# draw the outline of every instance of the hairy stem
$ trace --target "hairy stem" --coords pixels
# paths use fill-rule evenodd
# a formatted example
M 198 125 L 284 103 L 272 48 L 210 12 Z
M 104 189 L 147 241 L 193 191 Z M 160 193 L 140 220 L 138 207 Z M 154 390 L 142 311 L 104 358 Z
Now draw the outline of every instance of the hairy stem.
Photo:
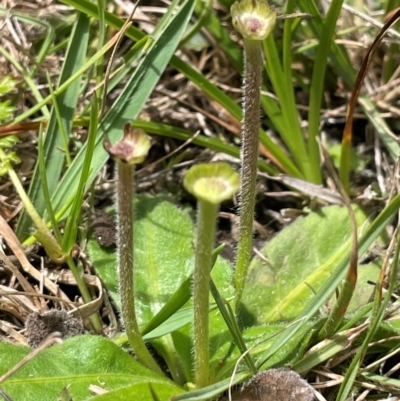
M 242 296 L 246 276 L 248 269 L 252 249 L 253 233 L 253 225 L 255 204 L 257 171 L 258 149 L 259 144 L 258 137 L 259 130 L 260 108 L 261 66 L 261 57 L 262 41 L 254 40 L 244 39 L 245 61 L 244 90 L 243 106 L 244 112 L 242 139 L 241 160 L 242 164 L 241 171 L 241 184 L 239 201 L 240 209 L 239 238 L 235 274 L 234 281 L 237 293 L 236 302 L 236 310 L 238 309 Z
M 135 167 L 117 159 L 117 237 L 118 255 L 119 285 L 121 301 L 121 311 L 128 339 L 139 361 L 152 370 L 162 373 L 160 368 L 151 355 L 146 346 L 141 336 L 136 318 L 135 307 L 134 272 L 134 253 L 133 236 L 134 232 L 133 211 L 133 199 L 134 195 L 133 174 Z
M 209 300 L 210 278 L 215 231 L 216 220 L 219 206 L 205 201 L 199 201 L 198 205 L 198 218 L 197 223 L 198 227 L 195 265 L 193 285 L 194 320 L 193 331 L 195 364 L 195 383 L 197 388 L 206 387 L 209 383 Z

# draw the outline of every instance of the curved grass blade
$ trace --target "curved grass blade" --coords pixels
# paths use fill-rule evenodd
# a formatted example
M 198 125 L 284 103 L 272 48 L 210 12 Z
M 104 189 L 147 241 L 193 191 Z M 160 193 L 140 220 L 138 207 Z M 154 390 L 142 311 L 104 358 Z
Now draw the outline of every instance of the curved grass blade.
M 36 57 L 36 65 L 30 70 L 29 75 L 32 77 L 36 71 L 38 66 L 40 65 L 45 58 L 49 52 L 50 47 L 55 37 L 55 31 L 52 25 L 45 20 L 40 18 L 37 18 L 31 15 L 26 14 L 22 12 L 19 12 L 14 9 L 10 8 L 11 9 L 0 8 L 0 15 L 3 17 L 11 15 L 16 17 L 17 19 L 33 25 L 37 25 L 42 27 L 46 29 L 46 33 L 44 37 L 43 43 L 41 44 L 40 49 Z
M 341 77 L 349 88 L 353 86 L 356 74 L 352 63 L 345 47 L 339 45 L 334 41 L 330 41 L 330 51 L 329 58 Z M 308 20 L 308 25 L 311 29 L 315 38 L 321 38 L 324 25 L 324 20 L 320 13 L 319 4 L 318 6 L 314 0 L 299 0 L 298 5 L 301 10 L 306 13 L 310 14 L 314 17 Z
M 213 398 L 219 395 L 230 387 L 236 384 L 241 383 L 250 378 L 253 375 L 249 372 L 242 372 L 237 374 L 232 378 L 228 378 L 224 380 L 209 386 L 201 388 L 201 389 L 182 394 L 177 396 L 171 397 L 169 401 L 197 401 L 208 400 Z
M 371 122 L 378 134 L 382 142 L 385 146 L 389 153 L 393 161 L 395 161 L 400 153 L 400 146 L 398 140 L 395 139 L 395 135 L 373 103 L 372 103 L 371 99 L 365 96 L 360 96 L 358 101 L 362 107 L 364 112 L 367 116 Z
M 239 349 L 242 355 L 245 353 L 244 360 L 250 370 L 255 374 L 257 373 L 257 369 L 253 360 L 250 354 L 249 354 L 236 320 L 235 315 L 232 309 L 229 304 L 226 300 L 222 298 L 213 280 L 211 280 L 210 285 L 210 289 L 216 303 L 222 315 L 236 345 Z
M 203 92 L 216 101 L 238 120 L 242 120 L 242 111 L 240 106 L 226 94 L 213 84 L 204 76 L 178 57 L 173 56 L 170 61 L 171 65 L 183 74 L 203 91 Z M 268 150 L 270 155 L 275 156 L 271 159 L 288 174 L 300 177 L 301 174 L 288 155 L 268 136 L 260 129 L 260 141 Z M 98 10 L 96 5 L 85 0 L 62 0 L 62 2 L 71 6 L 98 19 Z M 123 21 L 114 15 L 106 12 L 105 15 L 106 23 L 115 29 L 119 29 L 123 26 Z M 136 28 L 131 26 L 126 32 L 126 36 L 134 40 L 140 40 L 146 35 Z
M 319 138 L 320 124 L 320 115 L 323 97 L 325 76 L 328 56 L 330 51 L 333 36 L 341 9 L 343 0 L 333 1 L 326 16 L 325 23 L 323 26 L 316 55 L 311 81 L 310 94 L 310 101 L 308 117 L 309 126 L 308 129 L 309 138 L 308 143 L 308 151 L 312 168 L 310 179 L 315 183 L 320 184 L 322 181 L 320 165 L 320 155 L 319 146 L 316 138 Z
M 341 195 L 348 212 L 351 226 L 352 237 L 351 238 L 351 247 L 350 262 L 347 274 L 343 284 L 340 290 L 340 294 L 325 323 L 318 336 L 322 340 L 334 334 L 339 326 L 348 308 L 356 287 L 358 275 L 358 230 L 356 218 L 351 203 L 351 201 L 342 185 L 326 150 L 322 146 L 323 157 L 331 176 L 333 179 Z
M 343 185 L 348 193 L 350 189 L 349 174 L 350 176 L 350 162 L 351 156 L 350 152 L 352 144 L 352 138 L 353 136 L 352 129 L 354 113 L 359 93 L 360 93 L 363 81 L 365 77 L 369 66 L 372 60 L 373 53 L 382 40 L 386 32 L 400 17 L 400 8 L 399 8 L 393 12 L 390 17 L 381 29 L 368 50 L 365 56 L 357 77 L 349 102 L 347 110 L 347 117 L 342 140 L 339 174 Z
M 87 149 L 82 167 L 78 186 L 74 195 L 74 203 L 73 203 L 65 225 L 63 242 L 62 247 L 64 253 L 69 255 L 76 241 L 77 234 L 85 190 L 85 185 L 90 172 L 90 167 L 96 138 L 98 122 L 98 103 L 94 92 L 92 99 L 92 102 L 90 124 L 88 138 L 86 143 Z
M 387 255 L 391 255 L 393 250 L 393 245 L 396 244 L 395 254 L 391 265 L 389 287 L 382 300 L 383 285 L 386 269 L 386 264 L 382 267 L 380 276 L 375 289 L 375 294 L 372 312 L 370 316 L 370 324 L 366 335 L 361 346 L 359 348 L 349 367 L 339 391 L 337 398 L 340 401 L 347 399 L 348 395 L 352 390 L 354 381 L 366 354 L 369 344 L 376 332 L 380 324 L 384 318 L 386 309 L 391 300 L 391 298 L 397 283 L 397 277 L 399 266 L 400 243 L 399 240 L 399 228 L 397 229 L 390 245 L 387 251 Z M 388 256 L 385 261 L 388 262 Z
M 64 155 L 62 138 L 59 134 L 59 129 L 55 109 L 53 108 L 47 130 L 44 146 L 44 156 L 46 168 L 48 188 L 50 193 L 54 194 L 63 167 Z M 63 83 L 77 71 L 85 61 L 90 25 L 90 21 L 89 17 L 83 14 L 79 14 L 73 31 L 60 76 L 59 85 Z M 57 100 L 62 113 L 63 129 L 65 132 L 69 133 L 71 129 L 79 94 L 80 79 L 71 83 L 66 91 L 58 96 Z M 29 190 L 29 196 L 39 214 L 42 215 L 46 205 L 42 190 L 39 170 L 37 166 L 36 167 Z M 31 223 L 30 217 L 25 213 L 23 213 L 17 225 L 16 232 L 19 238 L 23 239 L 28 236 Z
M 44 148 L 43 150 L 44 143 L 43 134 L 43 130 L 41 127 L 39 131 L 38 146 L 38 159 L 39 171 L 41 178 L 44 197 L 50 220 L 53 227 L 55 237 L 60 245 L 62 242 L 62 236 L 59 227 L 58 228 L 56 217 L 53 210 L 51 202 L 51 197 L 48 189 L 46 171 L 45 167 L 44 154 Z
M 132 125 L 136 128 L 140 128 L 149 133 L 165 136 L 185 141 L 189 140 L 193 136 L 192 132 L 165 124 L 145 121 L 143 120 L 136 120 Z M 193 143 L 199 146 L 211 149 L 217 152 L 222 152 L 228 155 L 233 156 L 239 159 L 240 151 L 236 146 L 227 144 L 216 138 L 210 138 L 203 135 L 198 135 L 193 141 Z M 259 169 L 266 172 L 273 173 L 274 169 L 263 160 L 259 160 Z
M 121 137 L 122 127 L 127 123 L 135 119 L 152 91 L 174 52 L 184 31 L 192 12 L 194 4 L 190 1 L 186 1 L 176 14 L 169 20 L 164 31 L 157 31 L 157 39 L 153 41 L 149 47 L 148 52 L 126 85 L 122 92 L 100 124 L 96 140 L 96 144 L 92 159 L 91 172 L 87 182 L 87 187 L 91 184 L 108 157 L 102 146 L 102 138 L 106 132 L 112 142 L 116 141 Z M 72 195 L 76 189 L 77 177 L 81 170 L 86 150 L 85 145 L 76 157 L 73 163 L 62 179 L 53 198 L 55 210 L 59 211 Z
M 263 42 L 263 47 L 266 58 L 265 70 L 267 72 L 279 101 L 279 108 L 275 106 L 273 110 L 268 110 L 273 100 L 264 99 L 264 103 L 267 115 L 273 117 L 275 112 L 280 111 L 281 117 L 276 128 L 280 128 L 279 133 L 293 157 L 296 161 L 296 165 L 292 164 L 294 168 L 288 171 L 288 166 L 282 166 L 288 173 L 296 177 L 301 178 L 305 178 L 305 168 L 307 156 L 303 133 L 301 129 L 293 93 L 293 85 L 287 86 L 287 82 L 285 76 L 287 72 L 284 72 L 279 58 L 278 51 L 273 35 L 269 35 Z M 270 144 L 265 143 L 266 148 L 279 160 L 283 160 L 276 149 Z M 276 120 L 272 117 L 272 121 Z

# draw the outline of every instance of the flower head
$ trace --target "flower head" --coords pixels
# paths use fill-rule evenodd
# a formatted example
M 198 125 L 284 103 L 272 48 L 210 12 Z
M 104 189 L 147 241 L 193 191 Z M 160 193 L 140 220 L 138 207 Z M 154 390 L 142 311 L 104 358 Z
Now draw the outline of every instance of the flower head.
M 115 144 L 113 146 L 106 136 L 103 143 L 105 150 L 109 153 L 112 158 L 117 159 L 125 163 L 133 165 L 139 164 L 143 162 L 147 156 L 151 145 L 150 139 L 142 129 L 132 129 L 131 124 L 126 124 L 124 128 L 124 135 L 122 139 Z
M 214 204 L 218 204 L 226 200 L 230 199 L 239 188 L 239 174 L 226 163 L 220 162 L 218 163 L 202 164 L 198 164 L 192 167 L 188 172 L 184 180 L 184 185 L 187 190 L 200 201 L 205 201 Z
M 261 40 L 265 39 L 274 27 L 276 18 L 276 12 L 270 9 L 270 8 L 266 0 L 242 0 L 234 3 L 231 8 L 232 21 L 235 28 L 245 39 L 254 40 Z

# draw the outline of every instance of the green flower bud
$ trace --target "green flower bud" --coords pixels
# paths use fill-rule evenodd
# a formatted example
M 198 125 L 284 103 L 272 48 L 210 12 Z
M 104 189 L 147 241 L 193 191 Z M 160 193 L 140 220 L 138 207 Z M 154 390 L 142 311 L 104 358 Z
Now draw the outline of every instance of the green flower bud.
M 227 164 L 223 162 L 218 163 L 202 164 L 196 165 L 190 168 L 184 179 L 184 185 L 187 191 L 189 192 L 199 200 L 211 203 L 216 205 L 231 198 L 238 189 L 240 181 L 238 173 Z
M 113 145 L 112 145 L 106 136 L 103 143 L 105 150 L 109 153 L 112 158 L 120 160 L 122 162 L 132 165 L 143 163 L 148 154 L 151 145 L 151 141 L 148 135 L 141 129 L 132 129 L 131 124 L 126 124 L 124 128 L 124 136 L 120 141 Z
M 242 0 L 234 3 L 231 8 L 232 21 L 235 28 L 245 39 L 254 40 L 264 40 L 274 28 L 276 17 L 276 12 L 270 9 L 270 8 L 266 0 Z

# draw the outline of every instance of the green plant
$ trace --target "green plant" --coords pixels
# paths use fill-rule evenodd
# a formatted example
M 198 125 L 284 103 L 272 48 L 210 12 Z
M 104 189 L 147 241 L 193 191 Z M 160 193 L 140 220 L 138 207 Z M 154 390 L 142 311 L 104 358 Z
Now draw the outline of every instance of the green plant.
M 21 75 L 21 88 L 31 93 L 35 103 L 0 132 L 12 132 L 34 114 L 44 129 L 39 136 L 39 155 L 28 196 L 74 274 L 85 305 L 77 300 L 71 313 L 78 316 L 97 294 L 88 267 L 76 258 L 77 244 L 87 249 L 91 263 L 115 305 L 112 309 L 106 299 L 102 322 L 91 308 L 92 326 L 100 332 L 104 322 L 113 321 L 113 310 L 122 311 L 126 334 L 111 323 L 107 330 L 115 329 L 118 336 L 107 339 L 92 335 L 78 336 L 42 352 L 1 384 L 1 390 L 18 400 L 64 398 L 102 400 L 128 399 L 155 400 L 216 400 L 235 383 L 256 383 L 261 371 L 289 365 L 302 375 L 323 365 L 344 378 L 337 399 L 345 401 L 351 392 L 361 392 L 362 381 L 369 380 L 377 384 L 373 397 L 388 398 L 387 393 L 400 391 L 399 380 L 378 374 L 377 363 L 398 349 L 394 339 L 400 334 L 399 316 L 392 307 L 391 296 L 395 290 L 399 248 L 396 230 L 385 257 L 367 254 L 372 244 L 387 246 L 385 231 L 400 208 L 400 196 L 374 199 L 375 216 L 371 216 L 364 196 L 364 207 L 352 205 L 358 229 L 350 228 L 348 213 L 342 206 L 326 206 L 326 202 L 341 202 L 340 193 L 321 189 L 327 171 L 321 168 L 320 143 L 325 147 L 339 146 L 329 131 L 321 140 L 322 110 L 330 105 L 328 95 L 352 89 L 359 54 L 336 39 L 357 37 L 359 25 L 340 16 L 343 2 L 334 0 L 324 13 L 315 0 L 285 1 L 277 15 L 275 32 L 260 42 L 266 57 L 255 62 L 268 80 L 254 81 L 255 108 L 242 114 L 239 97 L 218 87 L 218 67 L 211 80 L 209 64 L 200 72 L 188 47 L 194 35 L 206 29 L 221 53 L 228 61 L 229 71 L 242 74 L 241 44 L 234 41 L 227 18 L 231 0 L 220 1 L 218 8 L 199 1 L 173 1 L 150 35 L 138 24 L 129 26 L 106 1 L 62 0 L 75 10 L 63 18 L 43 23 L 11 9 L 10 13 L 22 23 L 29 21 L 44 30 L 43 39 L 35 46 L 32 70 L 20 64 L 5 47 L 1 52 Z M 241 193 L 241 208 L 248 207 L 247 242 L 234 280 L 231 263 L 219 256 L 220 246 L 212 253 L 217 206 L 199 206 L 199 216 L 211 209 L 208 236 L 197 226 L 198 237 L 192 219 L 192 208 L 176 194 L 138 194 L 110 212 L 127 217 L 126 234 L 119 230 L 118 251 L 100 245 L 95 235 L 85 234 L 87 204 L 94 205 L 98 173 L 109 159 L 101 144 L 106 134 L 112 144 L 119 141 L 126 122 L 155 136 L 180 140 L 239 158 L 240 148 L 230 137 L 241 118 L 252 133 L 252 157 L 250 202 Z M 274 178 L 277 192 L 282 192 L 282 184 L 300 191 L 288 205 L 304 215 L 278 232 L 250 261 L 256 168 Z M 214 119 L 210 136 L 194 134 L 171 121 L 157 108 L 157 121 L 136 119 L 158 83 L 164 80 L 182 87 L 188 82 L 201 89 L 186 101 L 179 97 L 180 107 L 198 107 L 198 96 L 207 107 L 203 114 Z M 393 160 L 400 147 L 391 137 L 391 128 L 378 113 L 376 94 L 362 94 L 359 104 Z M 2 374 L 29 353 L 28 348 L 1 343 Z M 351 301 L 343 298 L 342 280 L 352 272 L 348 267 L 356 255 L 367 258 L 358 266 L 358 278 Z M 44 56 L 64 54 L 62 73 L 53 81 L 41 75 Z M 24 321 L 24 309 L 40 307 L 29 300 L 38 294 L 25 293 L 25 306 L 16 312 L 9 300 L 13 293 L 1 296 L 2 312 Z M 34 243 L 28 214 L 20 218 L 16 231 L 25 245 Z M 132 48 L 110 61 L 107 52 L 132 39 Z M 390 53 L 382 75 L 390 88 L 395 58 Z M 82 142 L 70 132 L 74 126 L 89 128 L 88 140 Z M 311 97 L 307 111 L 298 107 L 295 92 Z M 10 160 L 19 154 L 17 145 L 7 138 L 6 145 Z M 178 154 L 168 159 L 167 168 L 189 155 L 178 147 Z M 115 91 L 119 95 L 106 112 L 98 108 Z M 329 310 L 338 311 L 334 324 L 325 329 Z M 353 181 L 348 167 L 343 168 L 358 195 L 360 177 Z M 395 0 L 376 4 L 387 11 L 395 6 Z M 372 163 L 354 148 L 362 167 Z M 362 34 L 369 38 L 373 30 L 361 25 Z M 127 276 L 118 275 L 117 265 L 126 267 Z M 131 168 L 117 160 L 120 169 L 130 174 Z M 230 114 L 221 121 L 215 115 L 222 110 Z M 136 352 L 138 363 L 121 346 Z M 188 34 L 185 30 L 191 17 L 195 24 Z M 61 305 L 53 296 L 42 295 L 57 306 Z M 270 206 L 261 193 L 259 206 Z M 37 85 L 49 81 L 48 93 Z M 261 122 L 257 104 L 260 85 Z M 104 59 L 109 61 L 109 69 L 103 68 Z M 5 268 L 14 271 L 6 258 Z M 329 86 L 340 80 L 343 86 Z M 95 381 L 102 389 L 90 387 Z M 1 235 L 6 233 L 0 220 Z M 128 217 L 134 207 L 135 218 Z M 18 337 L 10 326 L 9 334 Z M 104 296 L 100 287 L 98 301 Z M 199 326 L 205 328 L 199 337 Z
M 20 197 L 27 211 L 34 222 L 37 229 L 35 236 L 43 245 L 51 258 L 58 263 L 63 263 L 65 260 L 60 247 L 53 235 L 35 209 L 24 190 L 20 180 L 12 166 L 13 163 L 19 163 L 21 160 L 12 149 L 19 140 L 16 136 L 9 136 L 0 140 L 0 175 L 8 175 Z M 7 120 L 11 116 L 15 109 L 10 104 L 10 100 L 0 102 L 0 121 Z M 5 77 L 0 84 L 0 96 L 3 96 L 14 90 L 17 82 L 9 77 Z
M 124 324 L 128 339 L 139 361 L 149 368 L 157 372 L 162 373 L 159 367 L 150 354 L 145 345 L 140 334 L 136 316 L 135 297 L 134 262 L 133 235 L 134 220 L 133 205 L 134 193 L 135 189 L 133 179 L 133 174 L 135 169 L 135 165 L 140 164 L 145 160 L 150 147 L 150 138 L 141 130 L 132 130 L 131 125 L 127 124 L 124 128 L 124 136 L 120 141 L 112 146 L 107 137 L 105 138 L 104 147 L 112 158 L 116 161 L 117 165 L 116 182 L 117 180 L 116 212 L 118 271 L 120 287 L 121 303 L 121 311 Z
M 236 172 L 228 165 L 220 163 L 207 165 L 201 164 L 192 167 L 188 172 L 185 178 L 184 184 L 187 190 L 198 199 L 197 237 L 195 263 L 193 279 L 193 301 L 194 305 L 193 326 L 193 338 L 195 362 L 194 366 L 196 379 L 195 383 L 199 389 L 209 384 L 209 306 L 210 274 L 212 266 L 212 255 L 215 238 L 215 229 L 218 211 L 220 203 L 231 198 L 239 188 L 239 178 Z
M 244 57 L 245 63 L 244 74 L 243 119 L 241 162 L 240 218 L 238 248 L 235 275 L 235 284 L 237 292 L 236 303 L 236 309 L 239 306 L 244 286 L 244 282 L 247 272 L 252 249 L 253 235 L 253 226 L 256 192 L 257 167 L 259 140 L 260 100 L 262 56 L 262 43 L 271 32 L 275 24 L 276 13 L 270 9 L 267 2 L 261 1 L 244 0 L 244 1 L 234 3 L 231 9 L 234 28 L 244 37 Z

